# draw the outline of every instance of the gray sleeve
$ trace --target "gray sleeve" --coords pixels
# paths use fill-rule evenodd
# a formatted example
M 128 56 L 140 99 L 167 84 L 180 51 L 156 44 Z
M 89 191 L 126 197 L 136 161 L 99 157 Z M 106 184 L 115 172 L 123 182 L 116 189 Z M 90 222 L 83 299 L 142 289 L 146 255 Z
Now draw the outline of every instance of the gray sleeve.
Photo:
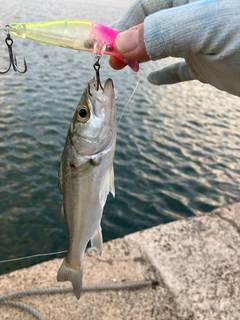
M 143 22 L 146 17 L 158 11 L 169 8 L 186 4 L 192 1 L 197 1 L 195 0 L 136 0 L 131 3 L 131 4 L 122 18 L 116 22 L 112 25 L 110 25 L 119 31 L 124 31 L 130 28 Z
M 231 53 L 235 44 L 233 38 L 237 31 L 240 18 L 240 2 L 236 0 L 204 0 L 168 10 L 159 11 L 147 17 L 144 23 L 144 40 L 149 57 L 154 60 L 169 56 L 179 57 L 184 52 L 189 52 L 196 53 L 201 52 L 210 55 L 221 53 L 226 54 L 230 51 Z
M 195 78 L 203 82 L 211 84 L 221 90 L 240 96 L 240 42 L 239 38 L 240 22 L 240 0 L 202 0 L 192 3 L 171 9 L 162 10 L 146 17 L 144 23 L 144 40 L 147 52 L 151 60 L 156 60 L 170 56 L 184 58 L 189 68 L 187 77 L 179 72 L 182 70 L 186 71 L 185 65 L 180 68 L 177 64 L 171 69 L 161 70 L 151 74 L 148 81 L 155 84 L 170 83 L 186 80 L 190 80 Z M 174 73 L 174 77 L 170 76 Z

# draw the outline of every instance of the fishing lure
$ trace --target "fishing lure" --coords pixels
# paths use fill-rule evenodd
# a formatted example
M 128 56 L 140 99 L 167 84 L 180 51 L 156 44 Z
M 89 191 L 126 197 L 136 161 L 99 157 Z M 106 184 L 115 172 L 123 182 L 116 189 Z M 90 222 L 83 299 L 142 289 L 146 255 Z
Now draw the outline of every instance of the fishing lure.
M 56 20 L 56 21 L 25 23 L 13 23 L 9 25 L 9 30 L 11 34 L 24 38 L 48 44 L 71 49 L 89 51 L 99 55 L 105 54 L 114 56 L 125 62 L 128 65 L 136 72 L 139 70 L 139 63 L 135 60 L 127 60 L 118 54 L 115 47 L 115 40 L 119 32 L 106 26 L 94 22 L 83 20 Z

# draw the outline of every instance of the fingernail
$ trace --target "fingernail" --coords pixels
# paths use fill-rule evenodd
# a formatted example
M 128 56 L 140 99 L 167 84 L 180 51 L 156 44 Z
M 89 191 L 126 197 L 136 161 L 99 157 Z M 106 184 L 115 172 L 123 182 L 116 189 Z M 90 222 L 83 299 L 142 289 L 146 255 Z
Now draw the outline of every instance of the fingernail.
M 133 51 L 136 49 L 139 43 L 139 34 L 138 30 L 128 30 L 120 33 L 119 34 L 116 39 L 116 46 L 118 51 L 122 53 L 125 53 Z

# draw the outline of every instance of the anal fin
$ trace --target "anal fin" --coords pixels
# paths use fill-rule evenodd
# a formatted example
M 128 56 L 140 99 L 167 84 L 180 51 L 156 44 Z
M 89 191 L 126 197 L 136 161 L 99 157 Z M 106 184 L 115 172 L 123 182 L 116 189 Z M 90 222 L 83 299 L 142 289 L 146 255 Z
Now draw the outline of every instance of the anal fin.
M 91 239 L 91 246 L 93 249 L 93 250 L 97 251 L 98 254 L 101 255 L 102 251 L 103 244 L 102 231 L 100 226 L 99 228 Z

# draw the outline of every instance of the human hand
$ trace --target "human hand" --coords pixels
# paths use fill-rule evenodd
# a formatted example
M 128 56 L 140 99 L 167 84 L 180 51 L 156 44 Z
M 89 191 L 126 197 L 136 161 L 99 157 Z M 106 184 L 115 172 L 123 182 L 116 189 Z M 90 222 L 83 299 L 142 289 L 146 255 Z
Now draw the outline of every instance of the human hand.
M 162 69 L 153 72 L 148 75 L 148 79 L 151 83 L 156 85 L 171 84 L 179 82 L 197 79 L 204 83 L 208 83 L 221 90 L 240 96 L 240 43 L 239 39 L 240 21 L 240 0 L 177 0 L 173 1 L 165 0 L 157 0 L 153 1 L 145 0 L 135 0 L 121 20 L 116 23 L 114 27 L 120 31 L 124 31 L 117 36 L 116 41 L 116 47 L 120 55 L 130 60 L 138 60 L 143 61 L 152 60 L 156 60 L 170 56 L 184 58 L 185 62 L 176 63 Z M 115 69 L 120 69 L 126 65 L 115 58 L 111 57 L 109 63 Z

